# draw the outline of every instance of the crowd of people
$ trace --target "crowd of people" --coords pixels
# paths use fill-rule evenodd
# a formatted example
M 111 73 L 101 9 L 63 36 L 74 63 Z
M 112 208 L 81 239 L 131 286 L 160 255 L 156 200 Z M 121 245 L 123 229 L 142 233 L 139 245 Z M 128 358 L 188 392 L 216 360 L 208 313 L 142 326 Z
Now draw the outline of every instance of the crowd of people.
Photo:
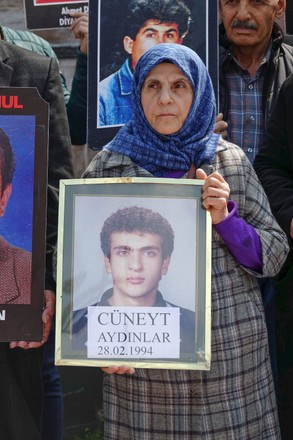
M 210 213 L 212 224 L 212 290 L 211 366 L 209 371 L 135 368 L 125 364 L 103 368 L 104 440 L 231 439 L 291 439 L 293 348 L 292 334 L 293 320 L 293 266 L 291 249 L 293 236 L 293 139 L 290 105 L 293 99 L 293 46 L 284 42 L 284 32 L 277 22 L 286 12 L 286 0 L 217 0 L 221 22 L 219 29 L 219 110 L 209 73 L 200 57 L 183 43 L 190 26 L 190 10 L 183 0 L 129 0 L 128 17 L 137 15 L 132 31 L 124 37 L 123 44 L 128 57 L 118 71 L 101 82 L 100 104 L 103 109 L 103 126 L 117 116 L 123 125 L 113 139 L 93 159 L 84 171 L 83 178 L 127 177 L 200 179 L 202 183 L 202 205 Z M 62 440 L 63 408 L 60 378 L 54 363 L 54 318 L 56 282 L 52 265 L 57 236 L 58 180 L 74 177 L 70 146 L 86 144 L 88 43 L 88 15 L 73 12 L 72 31 L 80 43 L 72 87 L 69 92 L 52 48 L 46 41 L 27 31 L 16 31 L 0 25 L 0 86 L 36 87 L 50 109 L 45 291 L 43 316 L 44 330 L 42 342 L 19 341 L 0 344 L 1 402 L 0 432 L 4 439 Z M 163 255 L 162 239 L 147 223 L 132 227 L 127 223 L 109 233 L 108 248 L 103 248 L 106 270 L 113 278 L 113 287 L 96 300 L 96 305 L 115 306 L 117 299 L 123 297 L 123 304 L 157 306 L 172 307 L 157 289 L 161 276 L 167 273 L 171 253 Z M 3 186 L 4 149 L 0 138 L 1 186 L 1 203 L 11 182 Z M 156 275 L 152 291 L 146 284 L 146 271 L 151 266 Z M 120 96 L 121 77 L 127 72 L 127 95 Z M 148 262 L 146 239 L 156 244 L 151 246 L 153 263 Z M 146 212 L 129 207 L 131 220 Z M 86 326 L 86 312 L 81 310 L 82 327 Z M 150 32 L 152 43 L 143 44 Z M 87 336 L 85 331 L 82 341 L 84 345 Z M 122 275 L 122 269 L 131 275 Z

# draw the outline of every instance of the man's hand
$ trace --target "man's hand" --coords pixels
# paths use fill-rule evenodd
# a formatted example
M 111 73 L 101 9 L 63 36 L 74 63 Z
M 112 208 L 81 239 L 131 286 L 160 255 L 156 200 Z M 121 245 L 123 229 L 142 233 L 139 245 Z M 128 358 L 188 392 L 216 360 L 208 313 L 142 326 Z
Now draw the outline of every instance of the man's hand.
M 69 15 L 74 18 L 76 18 L 70 27 L 70 30 L 72 30 L 75 36 L 75 38 L 80 40 L 80 51 L 86 54 L 88 53 L 88 15 L 87 13 L 79 12 L 73 12 Z
M 228 184 L 219 172 L 215 172 L 207 176 L 203 169 L 196 169 L 196 175 L 197 179 L 205 180 L 203 187 L 203 191 L 202 195 L 203 203 L 204 208 L 210 212 L 212 219 L 212 224 L 216 224 L 221 222 L 223 220 L 228 216 L 228 210 L 227 205 L 230 193 L 230 188 Z
M 45 290 L 44 295 L 44 308 L 42 316 L 43 326 L 43 337 L 42 341 L 38 342 L 16 341 L 10 343 L 10 348 L 14 348 L 19 347 L 24 349 L 37 348 L 41 347 L 48 339 L 51 327 L 51 326 L 55 311 L 55 293 L 49 290 Z
M 227 132 L 228 124 L 227 122 L 223 120 L 223 114 L 221 113 L 219 113 L 216 118 L 216 121 L 214 129 L 214 133 L 219 134 L 221 134 L 223 138 L 227 138 L 228 133 Z
M 112 366 L 110 367 L 105 367 L 101 368 L 102 370 L 103 371 L 108 374 L 117 374 L 121 375 L 126 374 L 130 374 L 130 375 L 135 373 L 135 369 L 131 367 L 127 366 Z

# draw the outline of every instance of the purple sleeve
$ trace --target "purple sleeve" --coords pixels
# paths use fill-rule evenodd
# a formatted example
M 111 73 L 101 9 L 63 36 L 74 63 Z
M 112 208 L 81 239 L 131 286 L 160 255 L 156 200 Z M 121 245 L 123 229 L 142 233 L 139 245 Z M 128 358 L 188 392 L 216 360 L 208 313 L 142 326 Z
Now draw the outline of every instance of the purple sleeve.
M 224 241 L 237 262 L 249 269 L 261 274 L 263 262 L 262 257 L 262 247 L 260 238 L 255 229 L 239 217 L 236 203 L 233 201 L 228 201 L 228 207 L 229 215 L 221 222 L 213 226 L 216 231 L 217 231 Z

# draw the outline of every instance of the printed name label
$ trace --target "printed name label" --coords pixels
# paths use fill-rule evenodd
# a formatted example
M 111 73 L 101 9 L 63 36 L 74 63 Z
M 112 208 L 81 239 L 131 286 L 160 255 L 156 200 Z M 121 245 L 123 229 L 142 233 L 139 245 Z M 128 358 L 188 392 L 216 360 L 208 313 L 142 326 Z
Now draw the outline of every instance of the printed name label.
M 87 352 L 88 358 L 154 358 L 180 358 L 180 311 L 179 307 L 110 307 L 90 306 L 88 309 L 88 333 Z

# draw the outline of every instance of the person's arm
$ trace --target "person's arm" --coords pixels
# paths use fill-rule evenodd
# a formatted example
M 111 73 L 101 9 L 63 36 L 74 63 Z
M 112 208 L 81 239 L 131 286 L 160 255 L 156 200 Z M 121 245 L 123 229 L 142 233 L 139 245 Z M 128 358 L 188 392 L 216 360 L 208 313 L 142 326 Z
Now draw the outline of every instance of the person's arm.
M 263 261 L 262 258 L 262 250 L 260 238 L 255 229 L 239 217 L 236 203 L 231 200 L 228 203 L 228 208 L 229 214 L 223 221 L 215 225 L 214 228 L 217 231 L 224 241 L 237 262 L 242 265 L 251 270 L 261 274 Z
M 262 260 L 261 243 L 260 238 L 254 228 L 238 216 L 237 207 L 234 201 L 229 201 L 230 191 L 229 186 L 220 173 L 215 172 L 207 176 L 203 169 L 196 169 L 196 177 L 205 181 L 203 187 L 203 191 L 202 195 L 203 201 L 203 206 L 210 212 L 213 226 L 223 239 L 231 253 L 237 262 L 251 270 L 262 273 Z
M 71 26 L 71 29 L 76 37 L 80 42 L 80 46 L 77 52 L 76 68 L 73 80 L 70 98 L 67 104 L 67 111 L 72 145 L 82 145 L 86 143 L 87 125 L 87 83 L 88 41 L 88 15 L 84 13 L 78 13 L 76 12 L 69 14 L 76 19 Z
M 279 94 L 268 124 L 264 143 L 255 159 L 254 168 L 268 197 L 272 211 L 282 229 L 284 230 L 288 237 L 292 238 L 293 200 L 293 111 L 292 103 L 293 101 L 293 75 L 291 75 L 283 85 Z
M 55 291 L 55 283 L 52 268 L 52 260 L 57 238 L 58 221 L 59 183 L 61 179 L 73 178 L 73 170 L 71 154 L 71 145 L 67 117 L 59 77 L 56 73 L 58 69 L 56 62 L 52 59 L 50 65 L 46 86 L 43 97 L 49 104 L 50 113 L 49 126 L 48 188 L 47 212 L 46 255 L 46 289 Z

